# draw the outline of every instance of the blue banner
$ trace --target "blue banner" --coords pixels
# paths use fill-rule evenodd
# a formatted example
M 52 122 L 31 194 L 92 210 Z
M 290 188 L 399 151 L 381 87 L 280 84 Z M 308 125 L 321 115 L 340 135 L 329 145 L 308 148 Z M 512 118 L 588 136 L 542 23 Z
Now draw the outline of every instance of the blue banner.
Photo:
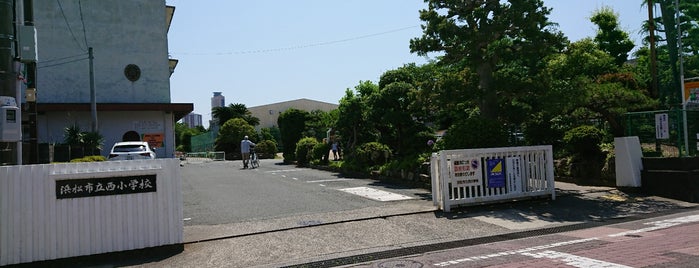
M 486 159 L 487 167 L 487 180 L 489 188 L 496 188 L 505 187 L 505 182 L 504 163 L 504 159 Z

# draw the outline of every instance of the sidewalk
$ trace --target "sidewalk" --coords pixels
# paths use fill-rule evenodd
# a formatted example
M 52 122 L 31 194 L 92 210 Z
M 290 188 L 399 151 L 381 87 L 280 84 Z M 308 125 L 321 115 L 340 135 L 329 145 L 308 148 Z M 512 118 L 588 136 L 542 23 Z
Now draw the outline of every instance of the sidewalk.
M 210 226 L 185 226 L 185 243 L 179 246 L 139 250 L 39 263 L 38 266 L 66 267 L 112 266 L 127 267 L 273 267 L 296 266 L 325 267 L 356 264 L 365 259 L 384 259 L 404 255 L 419 254 L 474 241 L 484 243 L 497 238 L 516 237 L 525 233 L 533 235 L 543 234 L 562 230 L 587 228 L 591 222 L 597 226 L 628 220 L 686 211 L 690 208 L 696 208 L 697 204 L 621 191 L 613 187 L 591 187 L 556 181 L 556 200 L 538 199 L 458 208 L 447 214 L 435 209 L 431 200 L 416 200 L 396 202 L 380 207 L 250 222 Z M 15 267 L 36 267 L 36 264 Z

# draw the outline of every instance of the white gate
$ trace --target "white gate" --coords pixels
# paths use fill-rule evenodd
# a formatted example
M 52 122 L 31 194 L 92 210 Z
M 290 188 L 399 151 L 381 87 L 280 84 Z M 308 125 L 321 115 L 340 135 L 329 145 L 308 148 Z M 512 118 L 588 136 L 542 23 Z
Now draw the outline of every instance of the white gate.
M 0 167 L 0 266 L 11 264 L 23 263 L 144 248 L 182 243 L 183 237 L 181 178 L 178 160 L 173 159 L 144 160 L 14 166 Z
M 539 196 L 551 195 L 551 199 L 555 199 L 554 176 L 552 146 L 542 146 L 514 147 L 456 150 L 445 150 L 432 154 L 431 161 L 432 195 L 434 204 L 445 212 L 449 212 L 452 206 L 470 205 Z

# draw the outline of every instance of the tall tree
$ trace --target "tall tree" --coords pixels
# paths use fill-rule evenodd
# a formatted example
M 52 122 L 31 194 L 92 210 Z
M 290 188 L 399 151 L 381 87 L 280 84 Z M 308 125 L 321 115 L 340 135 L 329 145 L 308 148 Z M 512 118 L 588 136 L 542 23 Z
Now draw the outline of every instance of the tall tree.
M 550 13 L 550 9 L 545 7 L 542 0 L 486 0 L 472 1 L 450 0 L 425 0 L 428 5 L 428 9 L 420 11 L 420 19 L 425 22 L 422 37 L 412 39 L 410 43 L 411 52 L 416 52 L 420 55 L 425 55 L 430 52 L 443 52 L 442 61 L 448 63 L 463 63 L 477 74 L 479 91 L 477 97 L 482 115 L 488 119 L 497 119 L 499 112 L 498 94 L 507 90 L 508 86 L 496 84 L 494 75 L 505 61 L 518 58 L 537 59 L 523 62 L 531 63 L 538 62 L 552 51 L 562 50 L 565 39 L 561 33 L 553 29 L 547 17 Z
M 253 126 L 259 125 L 259 118 L 254 117 L 251 113 L 247 108 L 245 104 L 237 103 L 233 103 L 228 106 L 220 107 L 214 107 L 212 110 L 212 116 L 217 119 L 219 126 L 221 126 L 231 119 L 236 118 L 240 118 L 244 120 L 249 124 Z
M 295 152 L 296 150 L 296 143 L 303 137 L 303 133 L 306 128 L 306 124 L 308 116 L 308 112 L 293 108 L 290 108 L 280 114 L 277 124 L 278 124 L 281 134 L 281 144 L 283 148 L 283 155 L 285 163 L 290 163 L 296 160 Z
M 630 41 L 629 34 L 621 29 L 618 22 L 618 16 L 610 7 L 604 7 L 594 12 L 594 13 L 590 19 L 598 28 L 597 34 L 594 39 L 600 49 L 610 54 L 615 59 L 615 63 L 619 66 L 623 65 L 627 61 L 629 52 L 633 49 L 634 45 L 633 41 Z
M 359 85 L 355 86 L 355 90 L 347 89 L 344 97 L 340 100 L 338 110 L 339 112 L 336 124 L 336 128 L 339 132 L 342 138 L 345 148 L 351 149 L 365 142 L 375 141 L 376 137 L 373 125 L 367 117 L 368 107 L 366 101 L 367 98 L 378 91 L 378 86 L 370 81 L 360 81 Z

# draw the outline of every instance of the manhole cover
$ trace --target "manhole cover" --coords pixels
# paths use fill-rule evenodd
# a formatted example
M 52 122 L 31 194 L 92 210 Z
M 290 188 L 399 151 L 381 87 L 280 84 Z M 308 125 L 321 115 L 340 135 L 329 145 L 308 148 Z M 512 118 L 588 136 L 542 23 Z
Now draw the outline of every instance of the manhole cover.
M 383 262 L 378 265 L 378 267 L 383 268 L 420 268 L 424 266 L 423 264 L 415 261 L 409 260 L 397 260 L 395 261 L 391 261 Z

